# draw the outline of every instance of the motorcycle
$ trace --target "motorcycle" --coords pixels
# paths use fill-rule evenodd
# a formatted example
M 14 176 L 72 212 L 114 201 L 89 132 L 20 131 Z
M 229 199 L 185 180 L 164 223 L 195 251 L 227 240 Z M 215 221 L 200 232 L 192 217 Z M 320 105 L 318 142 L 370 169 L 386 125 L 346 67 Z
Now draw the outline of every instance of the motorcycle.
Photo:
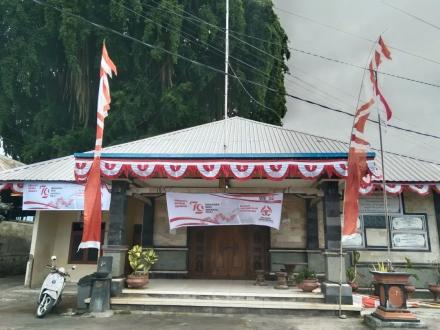
M 50 272 L 45 279 L 41 288 L 40 293 L 38 299 L 38 304 L 36 314 L 37 318 L 42 318 L 48 313 L 61 301 L 64 288 L 67 277 L 70 277 L 70 274 L 66 271 L 64 267 L 57 268 L 56 263 L 56 256 L 52 256 L 50 265 L 45 266 L 50 269 Z M 77 266 L 72 266 L 73 271 Z

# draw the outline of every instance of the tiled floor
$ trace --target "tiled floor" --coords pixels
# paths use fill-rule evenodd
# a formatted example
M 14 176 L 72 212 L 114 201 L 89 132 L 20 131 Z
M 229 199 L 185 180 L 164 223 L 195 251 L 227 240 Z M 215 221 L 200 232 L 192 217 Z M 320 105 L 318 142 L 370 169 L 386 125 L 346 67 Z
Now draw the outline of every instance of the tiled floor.
M 275 282 L 267 282 L 268 286 L 258 286 L 254 285 L 254 281 L 232 280 L 206 280 L 184 279 L 152 279 L 146 289 L 126 289 L 123 293 L 154 294 L 175 294 L 218 295 L 249 296 L 287 297 L 310 297 L 323 298 L 322 294 L 317 290 L 319 292 L 306 293 L 296 287 L 292 287 L 282 290 L 274 288 Z

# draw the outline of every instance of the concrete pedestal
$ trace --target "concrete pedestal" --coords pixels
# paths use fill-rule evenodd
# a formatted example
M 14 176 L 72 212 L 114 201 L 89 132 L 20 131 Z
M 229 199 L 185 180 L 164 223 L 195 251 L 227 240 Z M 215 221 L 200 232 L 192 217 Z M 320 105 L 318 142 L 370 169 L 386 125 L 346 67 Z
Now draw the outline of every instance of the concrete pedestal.
M 416 322 L 406 322 L 388 321 L 384 321 L 372 315 L 366 315 L 364 318 L 364 323 L 368 325 L 370 328 L 375 329 L 381 329 L 383 330 L 401 328 L 405 329 L 412 328 L 427 328 L 427 325 L 423 322 L 419 320 Z
M 336 283 L 325 282 L 321 284 L 321 290 L 324 295 L 325 303 L 334 304 L 339 304 L 339 294 L 340 286 Z M 341 300 L 342 304 L 347 305 L 353 305 L 352 289 L 349 284 L 342 284 L 342 295 Z
M 110 294 L 111 278 L 104 279 L 94 279 L 93 282 L 89 311 L 93 313 L 99 313 L 108 311 L 110 308 Z
M 103 255 L 106 256 L 111 256 L 113 259 L 112 270 L 112 274 L 111 272 L 112 277 L 123 277 L 125 274 L 125 262 L 127 254 L 128 248 L 127 246 L 115 245 L 104 245 L 102 249 L 103 249 Z

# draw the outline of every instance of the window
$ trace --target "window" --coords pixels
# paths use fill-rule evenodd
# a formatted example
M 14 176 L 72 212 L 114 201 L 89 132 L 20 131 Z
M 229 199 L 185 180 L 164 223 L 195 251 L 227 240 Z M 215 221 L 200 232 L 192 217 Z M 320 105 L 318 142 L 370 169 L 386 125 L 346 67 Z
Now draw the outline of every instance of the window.
M 85 249 L 77 250 L 82 238 L 83 228 L 83 222 L 73 222 L 72 225 L 69 254 L 69 263 L 84 264 L 96 264 L 98 257 L 98 249 Z M 103 244 L 105 231 L 105 223 L 101 223 L 101 244 Z

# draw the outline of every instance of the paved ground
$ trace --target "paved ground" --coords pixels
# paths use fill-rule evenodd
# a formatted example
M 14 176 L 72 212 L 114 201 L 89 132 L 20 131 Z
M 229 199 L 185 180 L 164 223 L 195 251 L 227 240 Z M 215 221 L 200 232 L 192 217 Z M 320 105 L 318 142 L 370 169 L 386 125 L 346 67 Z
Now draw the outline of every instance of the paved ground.
M 43 319 L 35 319 L 35 312 L 38 290 L 27 290 L 21 285 L 23 281 L 22 277 L 10 277 L 8 278 L 0 278 L 0 329 L 80 329 L 84 330 L 99 329 L 148 329 L 173 330 L 177 329 L 200 330 L 246 330 L 250 329 L 261 330 L 300 330 L 367 329 L 363 324 L 361 317 L 351 317 L 345 320 L 341 320 L 336 317 L 322 316 L 315 317 L 296 316 L 232 315 L 211 316 L 188 314 L 154 314 L 138 312 L 129 314 L 115 314 L 110 317 L 93 317 L 85 315 L 80 316 L 70 315 L 75 305 L 75 296 L 71 294 L 66 295 L 58 309 Z M 438 321 L 440 317 L 440 310 L 426 309 L 417 309 L 417 314 L 433 329 L 438 329 Z

